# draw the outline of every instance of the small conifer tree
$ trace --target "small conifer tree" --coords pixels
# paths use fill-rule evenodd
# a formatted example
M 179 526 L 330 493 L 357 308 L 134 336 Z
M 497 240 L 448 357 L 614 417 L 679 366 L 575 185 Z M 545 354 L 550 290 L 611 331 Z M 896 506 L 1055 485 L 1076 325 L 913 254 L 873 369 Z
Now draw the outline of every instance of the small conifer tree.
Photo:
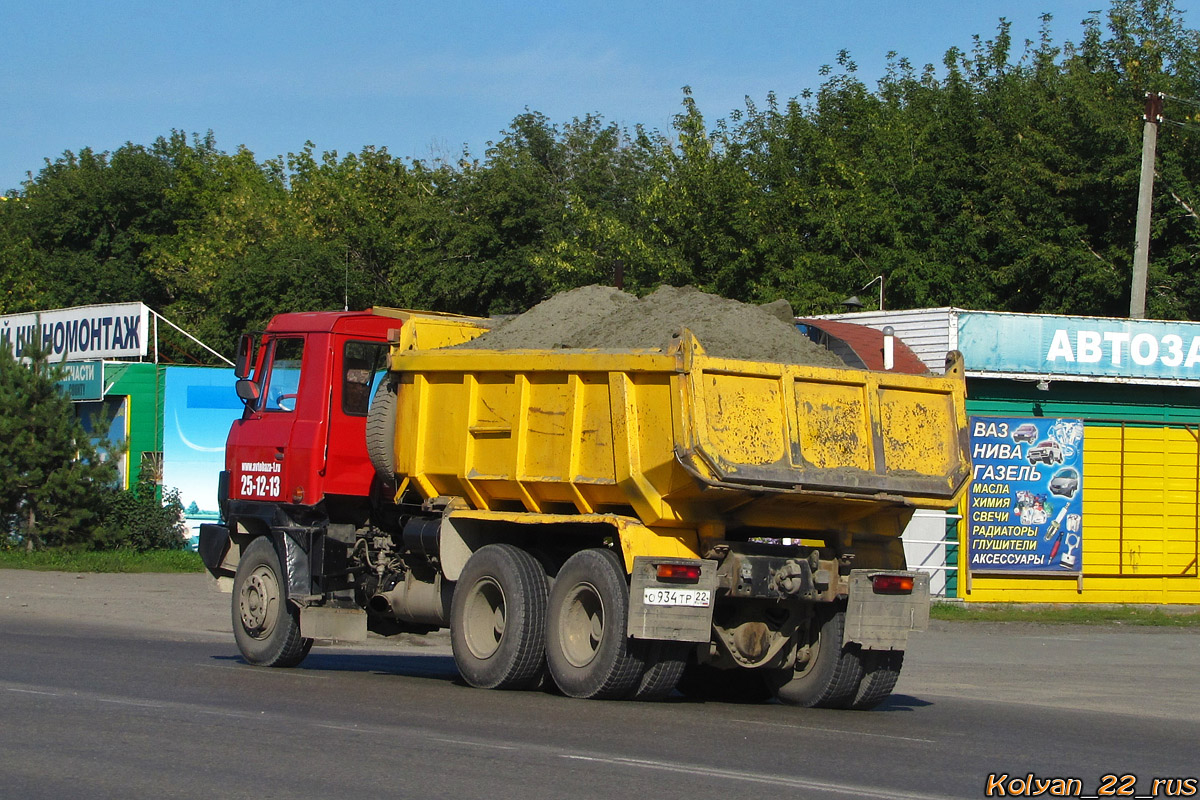
M 101 441 L 98 449 L 76 416 L 70 400 L 56 387 L 63 368 L 50 362 L 45 353 L 27 345 L 19 361 L 7 347 L 0 347 L 0 460 L 0 526 L 6 543 L 21 543 L 27 550 L 91 542 L 99 526 L 108 495 L 115 489 L 117 474 L 106 448 L 107 420 L 93 420 L 93 434 Z

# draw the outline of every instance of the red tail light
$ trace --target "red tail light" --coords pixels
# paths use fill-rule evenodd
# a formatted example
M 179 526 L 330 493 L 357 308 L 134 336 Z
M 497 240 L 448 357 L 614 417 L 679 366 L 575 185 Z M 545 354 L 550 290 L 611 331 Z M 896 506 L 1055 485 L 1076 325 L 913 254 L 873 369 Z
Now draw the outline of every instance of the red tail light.
M 679 564 L 657 564 L 657 576 L 659 580 L 664 580 L 686 582 L 696 582 L 700 579 L 701 567 L 697 565 Z
M 884 594 L 911 594 L 914 584 L 913 578 L 909 576 L 897 575 L 877 575 L 872 578 L 872 586 L 875 593 Z

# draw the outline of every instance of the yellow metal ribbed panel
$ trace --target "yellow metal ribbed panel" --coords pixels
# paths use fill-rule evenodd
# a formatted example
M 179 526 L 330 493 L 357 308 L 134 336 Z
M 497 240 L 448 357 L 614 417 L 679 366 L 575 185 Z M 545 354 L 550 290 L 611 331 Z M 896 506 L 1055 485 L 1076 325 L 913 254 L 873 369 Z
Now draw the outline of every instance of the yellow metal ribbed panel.
M 949 394 L 915 390 L 910 386 L 885 386 L 880 387 L 878 394 L 883 442 L 882 450 L 888 471 L 909 471 L 924 475 L 940 475 L 952 472 L 959 457 L 957 443 L 952 438 L 932 434 L 946 428 L 948 420 L 954 419 L 954 398 Z
M 463 496 L 474 509 L 507 513 L 634 515 L 650 528 L 716 529 L 728 522 L 801 530 L 842 529 L 894 536 L 915 507 L 950 506 L 969 469 L 963 440 L 965 393 L 962 377 L 886 376 L 871 372 L 708 358 L 690 339 L 677 351 L 520 351 L 392 349 L 391 365 L 398 378 L 396 460 L 398 473 L 426 496 Z M 912 437 L 939 440 L 933 443 L 904 441 Z M 880 407 L 890 408 L 888 420 L 880 420 Z
M 735 361 L 696 355 L 689 360 L 687 388 L 696 417 L 704 423 L 684 432 L 693 438 L 689 446 L 715 480 L 781 487 L 800 484 L 818 491 L 893 494 L 921 507 L 950 508 L 970 469 L 961 432 L 965 430 L 964 391 L 960 380 L 809 366 Z
M 800 445 L 799 458 L 815 467 L 823 469 L 852 468 L 863 470 L 874 470 L 869 400 L 863 384 L 818 383 L 797 377 L 792 382 L 796 408 L 796 423 Z
M 767 465 L 786 462 L 789 455 L 787 427 L 780 423 L 786 420 L 779 377 L 717 373 L 707 373 L 701 378 L 707 403 L 705 424 L 709 435 L 708 443 L 713 451 L 725 454 L 731 463 L 753 465 Z

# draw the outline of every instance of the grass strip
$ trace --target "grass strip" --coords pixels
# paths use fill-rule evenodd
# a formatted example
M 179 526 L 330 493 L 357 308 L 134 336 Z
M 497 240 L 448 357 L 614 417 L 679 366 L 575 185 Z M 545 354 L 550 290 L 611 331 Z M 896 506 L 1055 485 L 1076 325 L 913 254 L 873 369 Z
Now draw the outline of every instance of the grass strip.
M 16 549 L 0 550 L 0 569 L 18 569 L 91 573 L 189 573 L 203 571 L 203 565 L 197 553 L 183 550 L 160 550 L 141 552 L 125 550 L 92 551 L 56 548 L 31 552 Z
M 1087 625 L 1121 625 L 1155 627 L 1200 627 L 1200 613 L 1190 608 L 1174 608 L 1167 610 L 1159 607 L 1097 604 L 1085 604 L 1065 606 L 1053 605 L 1000 605 L 968 606 L 950 603 L 934 603 L 931 612 L 932 619 L 967 622 L 1008 622 Z

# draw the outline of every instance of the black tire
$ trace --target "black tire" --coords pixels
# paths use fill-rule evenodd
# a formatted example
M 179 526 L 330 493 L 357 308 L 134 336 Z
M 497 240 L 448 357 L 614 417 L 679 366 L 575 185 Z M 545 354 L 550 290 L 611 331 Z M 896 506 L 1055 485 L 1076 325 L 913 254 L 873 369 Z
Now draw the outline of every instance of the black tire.
M 628 608 L 628 583 L 620 558 L 610 550 L 597 548 L 578 552 L 567 560 L 555 578 L 549 601 L 546 641 L 547 661 L 551 677 L 562 692 L 569 697 L 592 699 L 625 699 L 635 695 L 641 683 L 645 666 L 627 634 Z
M 637 648 L 645 652 L 643 659 L 644 669 L 638 686 L 632 695 L 632 699 L 642 701 L 657 701 L 670 696 L 677 686 L 685 670 L 689 650 L 694 646 L 686 643 L 663 641 L 657 640 L 635 641 Z
M 845 622 L 845 608 L 823 607 L 818 609 L 810 629 L 811 655 L 807 663 L 797 669 L 771 670 L 768 679 L 775 696 L 783 703 L 806 707 L 845 708 L 854 702 L 864 673 L 860 647 L 856 644 L 842 645 Z
M 862 653 L 864 676 L 860 683 L 855 697 L 848 707 L 855 710 L 869 710 L 876 707 L 890 696 L 898 679 L 903 662 L 904 651 L 875 651 L 869 650 Z
M 545 630 L 547 595 L 547 580 L 541 565 L 527 552 L 509 544 L 492 544 L 480 548 L 468 560 L 456 584 L 451 605 L 451 642 L 455 662 L 464 680 L 472 687 L 493 689 L 525 689 L 537 687 L 545 674 Z
M 242 553 L 235 575 L 232 602 L 232 619 L 235 642 L 246 661 L 256 666 L 291 667 L 300 663 L 311 649 L 313 641 L 300 635 L 299 610 L 286 600 L 286 577 L 271 539 L 262 535 L 252 541 Z
M 766 679 L 766 674 L 763 670 L 741 668 L 719 669 L 708 664 L 688 663 L 677 688 L 687 697 L 698 700 L 734 703 L 761 703 L 770 699 L 773 693 Z
M 379 476 L 389 482 L 394 481 L 395 467 L 394 441 L 397 400 L 396 388 L 392 381 L 385 377 L 377 388 L 368 411 L 365 437 L 368 454 L 371 462 Z

